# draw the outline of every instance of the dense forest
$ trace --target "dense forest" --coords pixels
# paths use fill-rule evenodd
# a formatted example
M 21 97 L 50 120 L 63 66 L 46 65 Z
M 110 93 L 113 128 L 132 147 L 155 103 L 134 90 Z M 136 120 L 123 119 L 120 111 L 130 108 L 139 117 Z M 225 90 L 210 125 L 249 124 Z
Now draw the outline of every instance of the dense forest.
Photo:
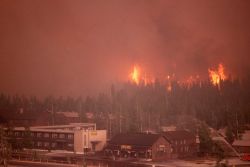
M 1 113 L 8 112 L 14 112 L 20 110 L 27 111 L 35 113 L 54 110 L 56 112 L 74 111 L 79 113 L 82 122 L 96 122 L 98 128 L 109 129 L 109 134 L 115 134 L 119 132 L 124 132 L 156 131 L 163 126 L 175 125 L 180 128 L 187 128 L 194 129 L 197 121 L 201 121 L 216 129 L 224 127 L 238 128 L 239 125 L 250 123 L 250 92 L 249 88 L 250 82 L 250 77 L 240 80 L 234 80 L 228 79 L 215 86 L 208 81 L 200 82 L 187 85 L 172 81 L 170 90 L 166 88 L 166 84 L 160 82 L 156 80 L 154 83 L 146 85 L 142 83 L 138 85 L 130 82 L 124 83 L 122 86 L 112 85 L 107 93 L 101 93 L 95 97 L 55 97 L 51 96 L 41 99 L 34 97 L 18 96 L 20 95 L 11 96 L 4 94 L 0 94 L 0 109 Z M 90 113 L 91 117 L 88 116 Z

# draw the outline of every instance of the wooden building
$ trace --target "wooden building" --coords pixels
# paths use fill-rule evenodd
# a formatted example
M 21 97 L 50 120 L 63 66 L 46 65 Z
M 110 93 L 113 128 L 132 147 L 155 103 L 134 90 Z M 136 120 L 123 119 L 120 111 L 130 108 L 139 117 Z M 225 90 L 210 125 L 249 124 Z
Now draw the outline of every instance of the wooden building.
M 168 131 L 163 133 L 163 134 L 166 139 L 170 141 L 172 148 L 171 158 L 184 157 L 191 156 L 196 154 L 198 150 L 198 146 L 196 143 L 196 136 L 190 132 L 183 130 L 177 130 L 175 131 Z
M 107 155 L 111 155 L 116 157 L 135 158 L 141 158 L 152 159 L 153 161 L 157 161 L 166 160 L 170 158 L 171 150 L 170 142 L 164 137 L 162 135 L 156 134 L 155 134 L 134 133 L 130 134 L 121 134 L 117 135 L 111 139 L 108 143 L 107 147 L 105 148 L 105 152 Z
M 250 153 L 250 141 L 248 140 L 235 140 L 232 145 L 237 151 L 238 153 L 242 154 L 246 153 Z

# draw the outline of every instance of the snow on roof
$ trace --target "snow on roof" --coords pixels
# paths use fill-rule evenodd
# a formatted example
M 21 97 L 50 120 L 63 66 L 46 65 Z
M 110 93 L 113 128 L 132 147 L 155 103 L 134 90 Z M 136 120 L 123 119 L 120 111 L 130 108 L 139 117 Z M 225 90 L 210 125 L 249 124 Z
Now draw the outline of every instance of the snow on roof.
M 235 140 L 232 145 L 235 146 L 249 146 L 250 148 L 250 140 Z

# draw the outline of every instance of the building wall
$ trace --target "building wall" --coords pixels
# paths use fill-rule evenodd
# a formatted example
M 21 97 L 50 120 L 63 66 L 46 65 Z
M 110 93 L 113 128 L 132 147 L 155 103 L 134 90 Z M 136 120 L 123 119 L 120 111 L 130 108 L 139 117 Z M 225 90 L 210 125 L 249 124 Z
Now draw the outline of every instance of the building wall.
M 153 144 L 152 149 L 152 159 L 153 161 L 157 161 L 166 160 L 170 158 L 171 150 L 171 146 L 169 142 L 163 137 L 161 137 Z
M 84 130 L 77 130 L 79 131 L 75 131 L 74 134 L 74 151 L 77 152 L 83 152 L 83 149 L 88 146 L 84 145 L 83 138 L 84 140 Z
M 79 127 L 77 123 L 75 126 L 69 126 L 65 125 L 59 126 L 55 126 L 33 127 L 28 131 L 23 128 L 17 128 L 10 131 L 6 129 L 10 142 L 15 144 L 17 139 L 21 142 L 26 141 L 30 142 L 30 148 L 42 149 L 53 150 L 65 150 L 77 152 L 92 151 L 101 151 L 106 143 L 106 130 L 96 130 L 95 124 Z M 30 134 L 27 137 L 27 131 Z M 28 147 L 22 146 L 26 148 Z
M 232 146 L 240 153 L 250 153 L 250 146 Z
M 83 149 L 85 149 L 85 151 L 97 151 L 101 151 L 106 144 L 107 131 L 105 130 L 78 130 L 80 131 L 75 131 L 74 136 L 74 148 L 75 152 L 83 152 Z M 93 145 L 93 143 L 96 143 L 95 150 L 94 150 Z
M 52 132 L 34 131 L 30 131 L 28 136 L 27 134 L 27 131 L 21 130 L 14 130 L 13 132 L 9 133 L 8 134 L 9 140 L 15 144 L 17 139 L 21 142 L 25 141 L 30 143 L 30 146 L 28 147 L 39 149 L 58 150 L 64 150 L 73 151 L 73 147 L 74 135 L 73 133 L 59 132 Z M 27 146 L 23 146 L 21 147 L 25 147 Z
M 92 143 L 96 143 L 95 150 L 96 151 L 101 151 L 104 147 L 106 145 L 107 135 L 107 131 L 105 130 L 92 130 L 94 131 L 90 131 L 89 138 L 90 136 L 89 144 L 91 147 Z M 93 151 L 93 148 L 92 149 Z
M 197 145 L 194 137 L 194 139 L 184 139 L 186 138 L 179 140 L 173 140 L 171 141 L 172 151 L 172 158 L 183 157 L 187 156 L 191 156 L 197 152 Z

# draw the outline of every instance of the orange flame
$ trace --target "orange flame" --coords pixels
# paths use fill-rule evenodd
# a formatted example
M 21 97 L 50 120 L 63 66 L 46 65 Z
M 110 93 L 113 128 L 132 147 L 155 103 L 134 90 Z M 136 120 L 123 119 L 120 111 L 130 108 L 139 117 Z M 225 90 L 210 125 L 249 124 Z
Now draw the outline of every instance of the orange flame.
M 141 83 L 145 84 L 143 85 L 148 85 L 154 83 L 154 78 L 153 78 L 148 75 L 143 71 L 142 71 L 140 67 L 136 65 L 134 65 L 133 70 L 130 74 L 129 77 L 132 82 L 138 85 Z
M 130 79 L 135 83 L 138 85 L 140 81 L 141 74 L 140 73 L 140 68 L 139 67 L 135 65 L 133 68 L 133 70 L 130 75 Z
M 222 80 L 223 82 L 226 78 L 226 76 L 224 72 L 224 66 L 221 64 L 220 63 L 217 70 L 214 70 L 208 69 L 210 80 L 213 85 L 219 85 Z

